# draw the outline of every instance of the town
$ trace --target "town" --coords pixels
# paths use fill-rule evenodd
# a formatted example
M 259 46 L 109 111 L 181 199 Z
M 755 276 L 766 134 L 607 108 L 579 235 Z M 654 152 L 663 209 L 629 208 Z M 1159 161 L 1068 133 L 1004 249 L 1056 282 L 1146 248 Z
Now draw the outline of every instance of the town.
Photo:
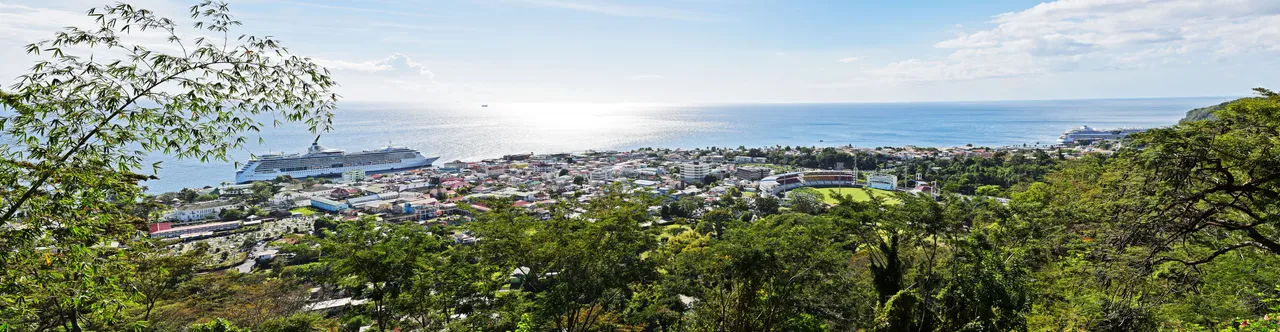
M 914 161 L 1018 156 L 1033 159 L 1038 155 L 1076 158 L 1087 153 L 1109 153 L 1106 143 L 1089 146 L 924 148 L 909 146 L 897 148 L 814 147 L 718 148 L 684 150 L 647 148 L 630 151 L 591 151 L 572 153 L 510 155 L 477 161 L 449 161 L 438 166 L 393 173 L 368 174 L 359 170 L 344 172 L 340 178 L 291 179 L 285 176 L 269 181 L 191 189 L 158 195 L 157 200 L 169 207 L 158 221 L 147 226 L 151 237 L 162 239 L 181 250 L 195 248 L 197 243 L 207 244 L 214 254 L 204 268 L 211 270 L 235 268 L 249 273 L 257 262 L 269 262 L 277 251 L 269 244 L 288 235 L 305 236 L 312 232 L 316 218 L 323 216 L 345 221 L 372 215 L 383 222 L 454 225 L 471 221 L 473 214 L 491 209 L 483 203 L 492 198 L 505 198 L 534 216 L 550 218 L 547 207 L 563 200 L 586 202 L 602 195 L 603 188 L 620 185 L 634 193 L 654 195 L 669 203 L 695 199 L 700 205 L 713 204 L 728 192 L 745 198 L 746 203 L 764 197 L 779 199 L 784 208 L 794 203 L 786 193 L 807 186 L 826 194 L 822 203 L 835 204 L 835 193 L 865 200 L 873 196 L 891 200 L 893 191 L 936 195 L 943 189 L 928 172 L 905 173 Z M 650 208 L 655 225 L 671 224 L 671 215 L 663 205 Z M 470 243 L 477 239 L 462 232 L 453 235 L 457 243 Z M 701 211 L 685 211 L 686 216 L 696 217 Z

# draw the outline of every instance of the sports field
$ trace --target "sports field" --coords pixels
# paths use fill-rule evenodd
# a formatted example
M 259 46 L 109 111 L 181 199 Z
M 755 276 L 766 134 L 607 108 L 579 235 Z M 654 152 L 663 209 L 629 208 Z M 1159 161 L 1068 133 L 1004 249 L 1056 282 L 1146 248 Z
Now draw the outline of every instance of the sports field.
M 879 197 L 883 197 L 887 203 L 896 204 L 902 202 L 894 197 L 892 192 L 878 189 L 862 188 L 815 188 L 814 190 L 821 192 L 824 196 L 824 202 L 831 204 L 836 204 L 838 200 L 834 199 L 836 195 L 851 195 L 855 201 L 868 201 L 871 199 L 866 190 L 870 190 L 871 194 Z

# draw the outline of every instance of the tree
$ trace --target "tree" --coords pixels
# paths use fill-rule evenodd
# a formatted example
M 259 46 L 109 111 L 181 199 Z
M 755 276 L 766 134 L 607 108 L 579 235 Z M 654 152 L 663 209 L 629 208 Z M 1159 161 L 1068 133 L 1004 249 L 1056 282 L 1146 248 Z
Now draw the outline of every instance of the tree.
M 558 176 L 565 176 L 569 174 L 569 170 L 567 169 L 560 169 Z
M 322 261 L 332 270 L 335 278 L 334 282 L 342 286 L 360 291 L 372 302 L 372 316 L 379 330 L 388 331 L 397 324 L 398 319 L 392 315 L 391 305 L 408 287 L 414 272 L 415 259 L 425 251 L 438 246 L 437 241 L 419 227 L 409 225 L 382 227 L 370 216 L 353 221 L 340 224 L 336 231 L 322 241 Z
M 809 188 L 801 188 L 791 191 L 787 195 L 791 207 L 794 211 L 809 214 L 816 214 L 821 212 L 824 206 L 823 197 L 822 193 Z
M 818 299 L 828 282 L 847 265 L 839 252 L 840 244 L 828 235 L 835 231 L 831 223 L 807 215 L 789 214 L 768 217 L 744 227 L 729 230 L 722 241 L 713 242 L 707 250 L 684 250 L 672 269 L 699 300 L 693 311 L 693 330 L 736 331 L 771 331 L 792 330 L 797 327 L 786 322 L 803 319 L 801 313 L 822 311 L 816 309 L 823 301 Z
M 257 181 L 253 183 L 250 188 L 249 203 L 259 204 L 264 203 L 270 200 L 277 192 L 277 187 L 268 182 Z
M 28 45 L 27 53 L 52 59 L 38 62 L 9 91 L 0 91 L 0 103 L 10 111 L 0 117 L 0 151 L 0 225 L 0 263 L 7 270 L 0 277 L 0 320 L 17 329 L 45 329 L 56 326 L 77 332 L 90 323 L 101 329 L 120 321 L 120 307 L 129 305 L 132 296 L 119 287 L 129 274 L 121 251 L 104 245 L 112 242 L 129 243 L 134 237 L 135 218 L 130 207 L 143 194 L 137 182 L 149 178 L 141 175 L 143 157 L 152 152 L 168 153 L 182 159 L 226 160 L 228 150 L 241 147 L 246 140 L 243 133 L 265 127 L 254 115 L 272 113 L 282 120 L 306 122 L 312 130 L 327 129 L 337 97 L 329 91 L 334 84 L 325 70 L 305 58 L 293 56 L 276 39 L 229 35 L 232 28 L 238 25 L 224 3 L 207 1 L 191 8 L 198 32 L 181 31 L 174 21 L 124 3 L 89 11 L 98 26 L 86 29 L 70 27 L 47 40 Z M 179 52 L 168 52 L 131 42 L 125 36 L 144 31 L 161 35 Z M 95 52 L 88 56 L 74 54 L 85 49 Z
M 199 195 L 196 191 L 189 188 L 184 188 L 178 192 L 178 198 L 182 201 L 186 203 L 190 203 L 194 202 Z
M 315 219 L 313 223 L 312 235 L 322 238 L 326 237 L 328 232 L 333 232 L 337 231 L 338 227 L 341 223 L 328 215 L 324 216 L 321 216 Z
M 237 208 L 229 208 L 221 211 L 218 215 L 223 221 L 230 221 L 243 219 L 247 215 L 245 211 Z
M 978 187 L 975 191 L 975 195 L 982 196 L 998 197 L 1003 196 L 1003 191 L 1000 186 L 992 185 L 984 185 Z
M 292 183 L 296 181 L 289 175 L 280 175 L 270 181 L 273 184 L 279 184 Z
M 753 200 L 753 208 L 763 216 L 773 215 L 778 213 L 779 205 L 779 201 L 776 197 L 769 195 L 761 195 Z
M 647 208 L 652 203 L 644 196 L 636 197 L 623 195 L 620 188 L 609 188 L 605 195 L 584 206 L 556 206 L 550 220 L 541 221 L 509 208 L 496 208 L 471 224 L 481 241 L 480 247 L 487 260 L 500 263 L 506 271 L 520 269 L 524 272 L 519 284 L 519 293 L 513 294 L 530 301 L 533 325 L 561 331 L 582 331 L 597 330 L 618 324 L 615 320 L 629 297 L 630 285 L 652 279 L 656 272 L 651 262 L 641 258 L 641 253 L 654 249 L 657 244 L 654 236 L 640 227 L 640 223 L 650 221 Z M 575 209 L 584 211 L 579 216 Z
M 240 328 L 233 323 L 224 319 L 219 318 L 207 323 L 201 324 L 194 324 L 188 327 L 186 331 L 193 332 L 250 332 L 251 330 L 247 328 Z
M 206 193 L 198 195 L 194 200 L 194 201 L 199 202 L 211 201 L 219 199 L 219 195 L 212 192 L 209 193 Z
M 1177 262 L 1190 267 L 1208 262 L 1234 250 L 1249 249 L 1280 255 L 1280 226 L 1276 217 L 1280 211 L 1280 135 L 1280 94 L 1259 87 L 1259 97 L 1242 99 L 1229 103 L 1213 113 L 1216 120 L 1186 122 L 1167 128 L 1158 128 L 1134 135 L 1131 144 L 1140 148 L 1124 150 L 1111 160 L 1100 176 L 1099 190 L 1090 202 L 1102 208 L 1097 219 L 1116 229 L 1115 245 L 1139 247 L 1150 251 L 1145 260 L 1151 263 Z
M 711 186 L 715 184 L 718 179 L 714 174 L 708 174 L 703 177 L 702 182 L 703 184 L 707 186 Z
M 336 322 L 325 318 L 321 315 L 313 313 L 298 313 L 290 316 L 274 318 L 263 323 L 257 330 L 264 332 L 313 332 L 334 331 L 338 329 Z
M 203 247 L 181 253 L 174 253 L 151 242 L 144 242 L 135 247 L 134 251 L 130 253 L 129 259 L 136 268 L 136 275 L 128 280 L 127 285 L 138 292 L 143 309 L 142 321 L 149 321 L 153 310 L 160 300 L 165 299 L 178 290 L 179 285 L 189 280 L 194 276 L 197 267 L 205 258 L 206 253 Z
M 582 176 L 578 175 L 579 176 L 574 176 L 572 184 L 580 186 L 586 184 L 586 179 Z
M 450 246 L 445 239 L 436 237 L 434 244 L 426 254 L 415 257 L 414 272 L 405 290 L 391 305 L 396 312 L 402 314 L 413 324 L 410 328 L 425 330 L 449 330 L 482 325 L 478 322 L 487 319 L 485 313 L 494 300 L 492 296 L 507 280 L 504 274 L 493 265 L 480 263 L 478 254 L 473 246 Z M 468 316 L 467 320 L 457 318 L 458 314 Z
M 730 212 L 723 209 L 716 209 L 703 214 L 697 225 L 697 231 L 706 234 L 710 234 L 715 238 L 721 237 L 727 229 L 733 227 L 736 220 Z

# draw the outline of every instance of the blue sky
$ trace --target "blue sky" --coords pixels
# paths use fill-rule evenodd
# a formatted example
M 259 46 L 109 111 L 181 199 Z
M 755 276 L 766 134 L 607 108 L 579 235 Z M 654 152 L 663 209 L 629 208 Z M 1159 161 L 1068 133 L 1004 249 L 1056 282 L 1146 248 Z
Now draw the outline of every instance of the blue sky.
M 1161 97 L 1245 95 L 1253 86 L 1280 87 L 1280 0 L 1186 0 L 932 1 L 598 0 L 482 0 L 428 1 L 345 0 L 232 0 L 233 14 L 246 23 L 239 32 L 278 37 L 297 54 L 310 56 L 333 70 L 347 99 L 431 102 L 644 102 L 648 103 L 735 102 L 859 102 Z M 7 84 L 34 60 L 22 53 L 21 45 L 49 35 L 61 26 L 87 22 L 81 13 L 106 1 L 67 0 L 53 1 L 0 0 L 0 83 Z M 143 0 L 131 2 L 180 19 L 191 1 Z

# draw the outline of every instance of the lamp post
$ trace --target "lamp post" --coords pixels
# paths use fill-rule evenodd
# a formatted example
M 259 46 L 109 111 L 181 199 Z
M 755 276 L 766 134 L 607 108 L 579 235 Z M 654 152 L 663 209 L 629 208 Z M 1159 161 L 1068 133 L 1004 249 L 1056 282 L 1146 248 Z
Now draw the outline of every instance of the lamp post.
M 935 176 L 933 182 L 933 186 L 931 186 L 931 192 L 936 200 L 940 191 L 940 180 L 939 182 L 940 174 L 940 170 L 941 168 L 937 166 L 933 166 L 930 170 L 934 172 Z

